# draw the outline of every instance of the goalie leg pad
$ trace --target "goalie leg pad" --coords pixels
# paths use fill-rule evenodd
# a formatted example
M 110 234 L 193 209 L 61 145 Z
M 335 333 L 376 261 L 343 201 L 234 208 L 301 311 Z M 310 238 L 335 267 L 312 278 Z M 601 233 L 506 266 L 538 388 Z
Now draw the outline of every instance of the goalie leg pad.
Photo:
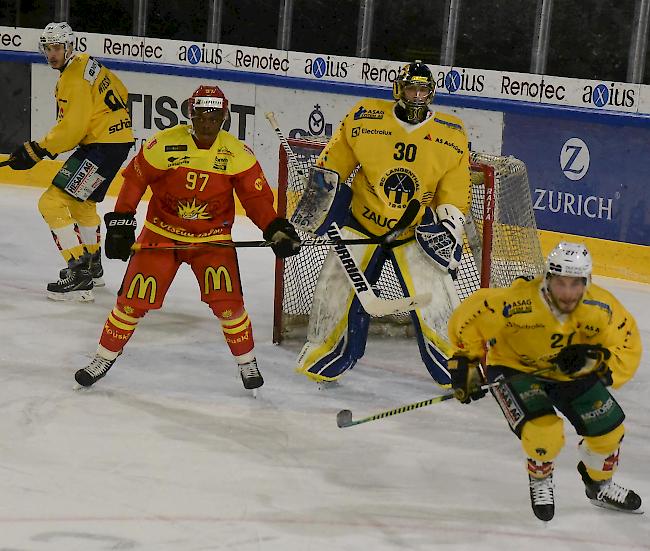
M 612 431 L 600 436 L 590 437 L 585 437 L 579 444 L 579 455 L 580 459 L 586 466 L 587 472 L 592 479 L 597 481 L 606 480 L 612 477 L 618 466 L 619 459 L 620 445 L 623 439 L 625 431 L 623 423 Z
M 551 462 L 556 458 L 564 445 L 564 433 L 563 420 L 555 414 L 550 414 L 527 421 L 524 425 L 521 434 L 521 443 L 524 451 L 528 457 L 540 462 Z
M 334 380 L 356 363 L 364 355 L 369 322 L 369 317 L 363 309 L 351 288 L 346 276 L 334 251 L 330 251 L 320 272 L 312 305 L 309 324 L 308 340 L 298 358 L 297 371 L 315 380 Z M 370 282 L 374 282 L 385 259 L 379 247 L 371 245 L 350 247 L 350 252 Z M 341 233 L 344 238 L 359 236 L 347 228 L 342 228 Z
M 422 360 L 429 373 L 436 383 L 442 386 L 449 385 L 451 381 L 447 367 L 447 358 L 451 356 L 451 347 L 446 337 L 447 333 L 447 324 L 453 308 L 442 279 L 442 272 L 432 271 L 429 262 L 420 251 L 418 246 L 413 240 L 407 243 L 391 249 L 389 255 L 399 282 L 405 295 L 413 296 L 422 293 L 430 293 L 433 298 L 426 306 L 411 312 L 410 316 L 415 330 L 419 349 Z
M 343 323 L 340 328 L 341 334 L 337 331 L 333 334 L 322 344 L 315 343 L 308 341 L 303 348 L 298 359 L 297 371 L 316 381 L 335 381 L 346 371 L 352 368 L 365 352 L 365 348 L 369 324 L 369 317 L 363 310 L 357 299 L 355 297 L 347 316 L 347 324 Z M 329 344 L 334 341 L 334 346 Z

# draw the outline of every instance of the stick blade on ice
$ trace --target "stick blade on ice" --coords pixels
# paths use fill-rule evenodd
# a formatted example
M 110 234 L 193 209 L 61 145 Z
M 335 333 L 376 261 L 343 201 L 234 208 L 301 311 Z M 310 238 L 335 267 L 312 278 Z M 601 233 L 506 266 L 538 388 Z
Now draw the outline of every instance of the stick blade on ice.
M 337 417 L 337 426 L 340 428 L 351 426 L 352 422 L 352 414 L 351 410 L 344 409 L 338 412 Z

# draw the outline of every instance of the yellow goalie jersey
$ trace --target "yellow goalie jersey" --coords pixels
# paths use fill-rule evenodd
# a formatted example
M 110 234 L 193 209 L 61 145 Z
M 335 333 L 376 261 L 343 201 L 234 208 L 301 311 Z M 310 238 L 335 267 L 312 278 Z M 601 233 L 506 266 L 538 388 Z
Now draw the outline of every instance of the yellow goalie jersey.
M 68 151 L 81 144 L 102 143 L 128 143 L 134 141 L 131 118 L 127 109 L 128 91 L 122 82 L 109 70 L 87 54 L 76 54 L 67 64 L 61 73 L 55 89 L 55 95 L 57 107 L 57 123 L 38 144 L 52 154 L 57 154 Z
M 550 360 L 563 347 L 569 344 L 599 344 L 608 348 L 612 354 L 607 363 L 612 372 L 613 387 L 618 388 L 633 376 L 640 362 L 642 346 L 635 320 L 632 316 L 611 293 L 592 283 L 587 288 L 578 307 L 561 322 L 551 311 L 542 294 L 542 280 L 538 278 L 530 281 L 518 279 L 508 288 L 480 289 L 463 301 L 449 320 L 449 336 L 455 352 L 476 360 L 481 358 L 487 346 L 487 365 L 502 365 L 526 372 L 552 367 Z M 543 377 L 559 380 L 569 379 L 558 371 L 545 372 Z
M 465 214 L 468 205 L 470 180 L 468 142 L 462 122 L 457 118 L 448 114 L 432 113 L 424 122 L 414 125 L 402 122 L 394 114 L 395 102 L 376 99 L 363 99 L 348 113 L 332 138 L 317 160 L 318 165 L 336 171 L 343 183 L 359 164 L 359 169 L 353 180 L 351 209 L 354 217 L 370 234 L 379 235 L 387 232 L 401 216 L 407 204 L 413 199 L 419 200 L 423 207 L 429 206 L 433 209 L 442 204 L 452 204 Z M 422 216 L 422 210 L 412 227 L 418 224 Z M 412 230 L 405 232 L 405 238 L 412 234 Z

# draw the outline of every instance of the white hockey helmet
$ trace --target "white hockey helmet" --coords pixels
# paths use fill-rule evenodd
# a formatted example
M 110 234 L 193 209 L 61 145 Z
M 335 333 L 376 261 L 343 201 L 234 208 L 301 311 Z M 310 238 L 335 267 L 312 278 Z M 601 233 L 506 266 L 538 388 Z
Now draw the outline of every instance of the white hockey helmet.
M 45 46 L 51 44 L 64 44 L 66 52 L 65 57 L 65 62 L 72 56 L 75 43 L 75 38 L 73 30 L 67 22 L 52 22 L 47 25 L 41 34 L 39 41 L 39 49 L 45 56 Z
M 587 248 L 581 244 L 562 241 L 548 254 L 546 272 L 547 277 L 554 275 L 585 278 L 589 282 L 592 271 L 592 258 Z

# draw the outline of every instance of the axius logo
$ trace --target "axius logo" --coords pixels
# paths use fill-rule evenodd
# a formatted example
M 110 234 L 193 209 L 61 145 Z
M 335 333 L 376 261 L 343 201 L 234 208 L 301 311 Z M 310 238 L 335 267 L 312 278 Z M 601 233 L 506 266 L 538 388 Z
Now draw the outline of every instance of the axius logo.
M 601 108 L 608 106 L 619 107 L 633 107 L 635 104 L 635 90 L 631 88 L 627 88 L 622 85 L 612 82 L 609 86 L 603 83 L 594 86 L 588 85 L 584 86 L 582 99 L 583 103 L 592 104 L 596 107 Z

